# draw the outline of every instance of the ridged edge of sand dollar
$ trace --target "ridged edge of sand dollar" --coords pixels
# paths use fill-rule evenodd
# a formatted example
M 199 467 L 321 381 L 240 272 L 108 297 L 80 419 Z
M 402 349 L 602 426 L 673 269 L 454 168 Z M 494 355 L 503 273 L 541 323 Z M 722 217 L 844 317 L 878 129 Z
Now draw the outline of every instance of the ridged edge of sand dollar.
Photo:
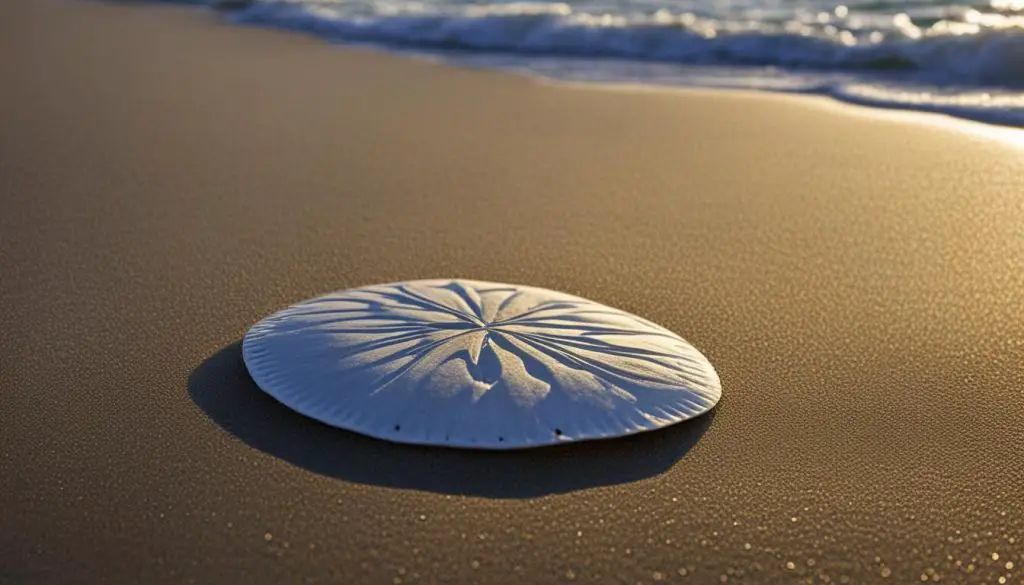
M 395 442 L 482 449 L 516 449 L 622 436 L 661 428 L 701 415 L 713 408 L 722 395 L 719 377 L 705 356 L 678 335 L 641 317 L 572 295 L 534 287 L 457 279 L 407 281 L 346 289 L 304 301 L 270 315 L 253 326 L 243 340 L 243 360 L 257 385 L 283 404 L 304 415 L 336 427 Z

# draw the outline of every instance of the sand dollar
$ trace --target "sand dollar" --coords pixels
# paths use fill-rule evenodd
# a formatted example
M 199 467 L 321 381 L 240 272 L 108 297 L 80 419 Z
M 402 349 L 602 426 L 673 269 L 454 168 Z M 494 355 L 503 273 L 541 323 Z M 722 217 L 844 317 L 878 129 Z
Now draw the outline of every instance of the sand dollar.
M 259 387 L 290 408 L 329 425 L 396 442 L 488 449 L 513 449 L 619 436 L 657 429 L 701 415 L 711 409 L 721 397 L 720 381 L 713 367 L 700 352 L 677 335 L 640 317 L 585 299 L 541 288 L 465 280 L 421 280 L 352 288 L 298 303 L 260 321 L 244 336 L 243 353 L 248 370 Z

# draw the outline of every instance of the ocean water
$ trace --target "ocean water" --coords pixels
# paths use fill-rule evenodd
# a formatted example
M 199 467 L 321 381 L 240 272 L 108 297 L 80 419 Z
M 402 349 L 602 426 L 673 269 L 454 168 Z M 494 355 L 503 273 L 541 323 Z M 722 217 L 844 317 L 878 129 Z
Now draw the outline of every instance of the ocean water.
M 682 86 L 722 87 L 819 94 L 866 105 L 935 111 L 991 123 L 1024 126 L 1024 0 L 799 0 L 576 0 L 569 2 L 509 2 L 484 0 L 259 0 L 246 4 L 221 2 L 226 18 L 244 24 L 291 29 L 322 37 L 332 42 L 365 44 L 432 55 L 470 66 L 502 68 L 561 80 Z M 190 0 L 194 4 L 218 4 L 215 0 Z

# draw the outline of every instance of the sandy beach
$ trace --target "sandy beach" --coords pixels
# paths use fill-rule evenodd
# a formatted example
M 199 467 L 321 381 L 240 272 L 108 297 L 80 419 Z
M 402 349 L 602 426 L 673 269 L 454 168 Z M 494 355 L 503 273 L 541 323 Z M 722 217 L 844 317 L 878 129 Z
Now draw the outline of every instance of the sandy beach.
M 145 4 L 35 0 L 7 5 L 0 23 L 0 543 L 0 584 L 195 583 L 702 583 L 1024 583 L 1024 365 L 1024 150 L 983 127 L 920 114 L 893 115 L 807 98 L 721 92 L 624 91 L 562 86 L 334 46 L 295 34 L 225 25 L 207 11 Z M 238 342 L 251 324 L 274 310 L 327 291 L 379 282 L 457 276 L 554 288 L 629 311 L 676 331 L 707 355 L 722 378 L 724 397 L 712 416 L 640 437 L 539 451 L 494 454 L 396 446 L 326 427 L 292 413 L 261 393 L 246 375 Z

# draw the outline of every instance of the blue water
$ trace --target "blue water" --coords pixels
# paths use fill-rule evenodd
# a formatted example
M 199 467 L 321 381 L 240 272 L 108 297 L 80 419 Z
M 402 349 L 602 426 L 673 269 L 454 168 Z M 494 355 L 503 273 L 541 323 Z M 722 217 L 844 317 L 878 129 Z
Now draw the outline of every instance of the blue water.
M 436 55 L 467 65 L 506 68 L 562 80 L 742 88 L 830 95 L 838 99 L 875 106 L 929 110 L 994 123 L 1024 126 L 1024 0 L 991 0 L 973 3 L 954 0 L 849 0 L 841 4 L 833 0 L 576 0 L 567 3 L 448 0 L 261 0 L 226 15 L 237 23 L 295 29 L 336 42 L 367 44 Z

